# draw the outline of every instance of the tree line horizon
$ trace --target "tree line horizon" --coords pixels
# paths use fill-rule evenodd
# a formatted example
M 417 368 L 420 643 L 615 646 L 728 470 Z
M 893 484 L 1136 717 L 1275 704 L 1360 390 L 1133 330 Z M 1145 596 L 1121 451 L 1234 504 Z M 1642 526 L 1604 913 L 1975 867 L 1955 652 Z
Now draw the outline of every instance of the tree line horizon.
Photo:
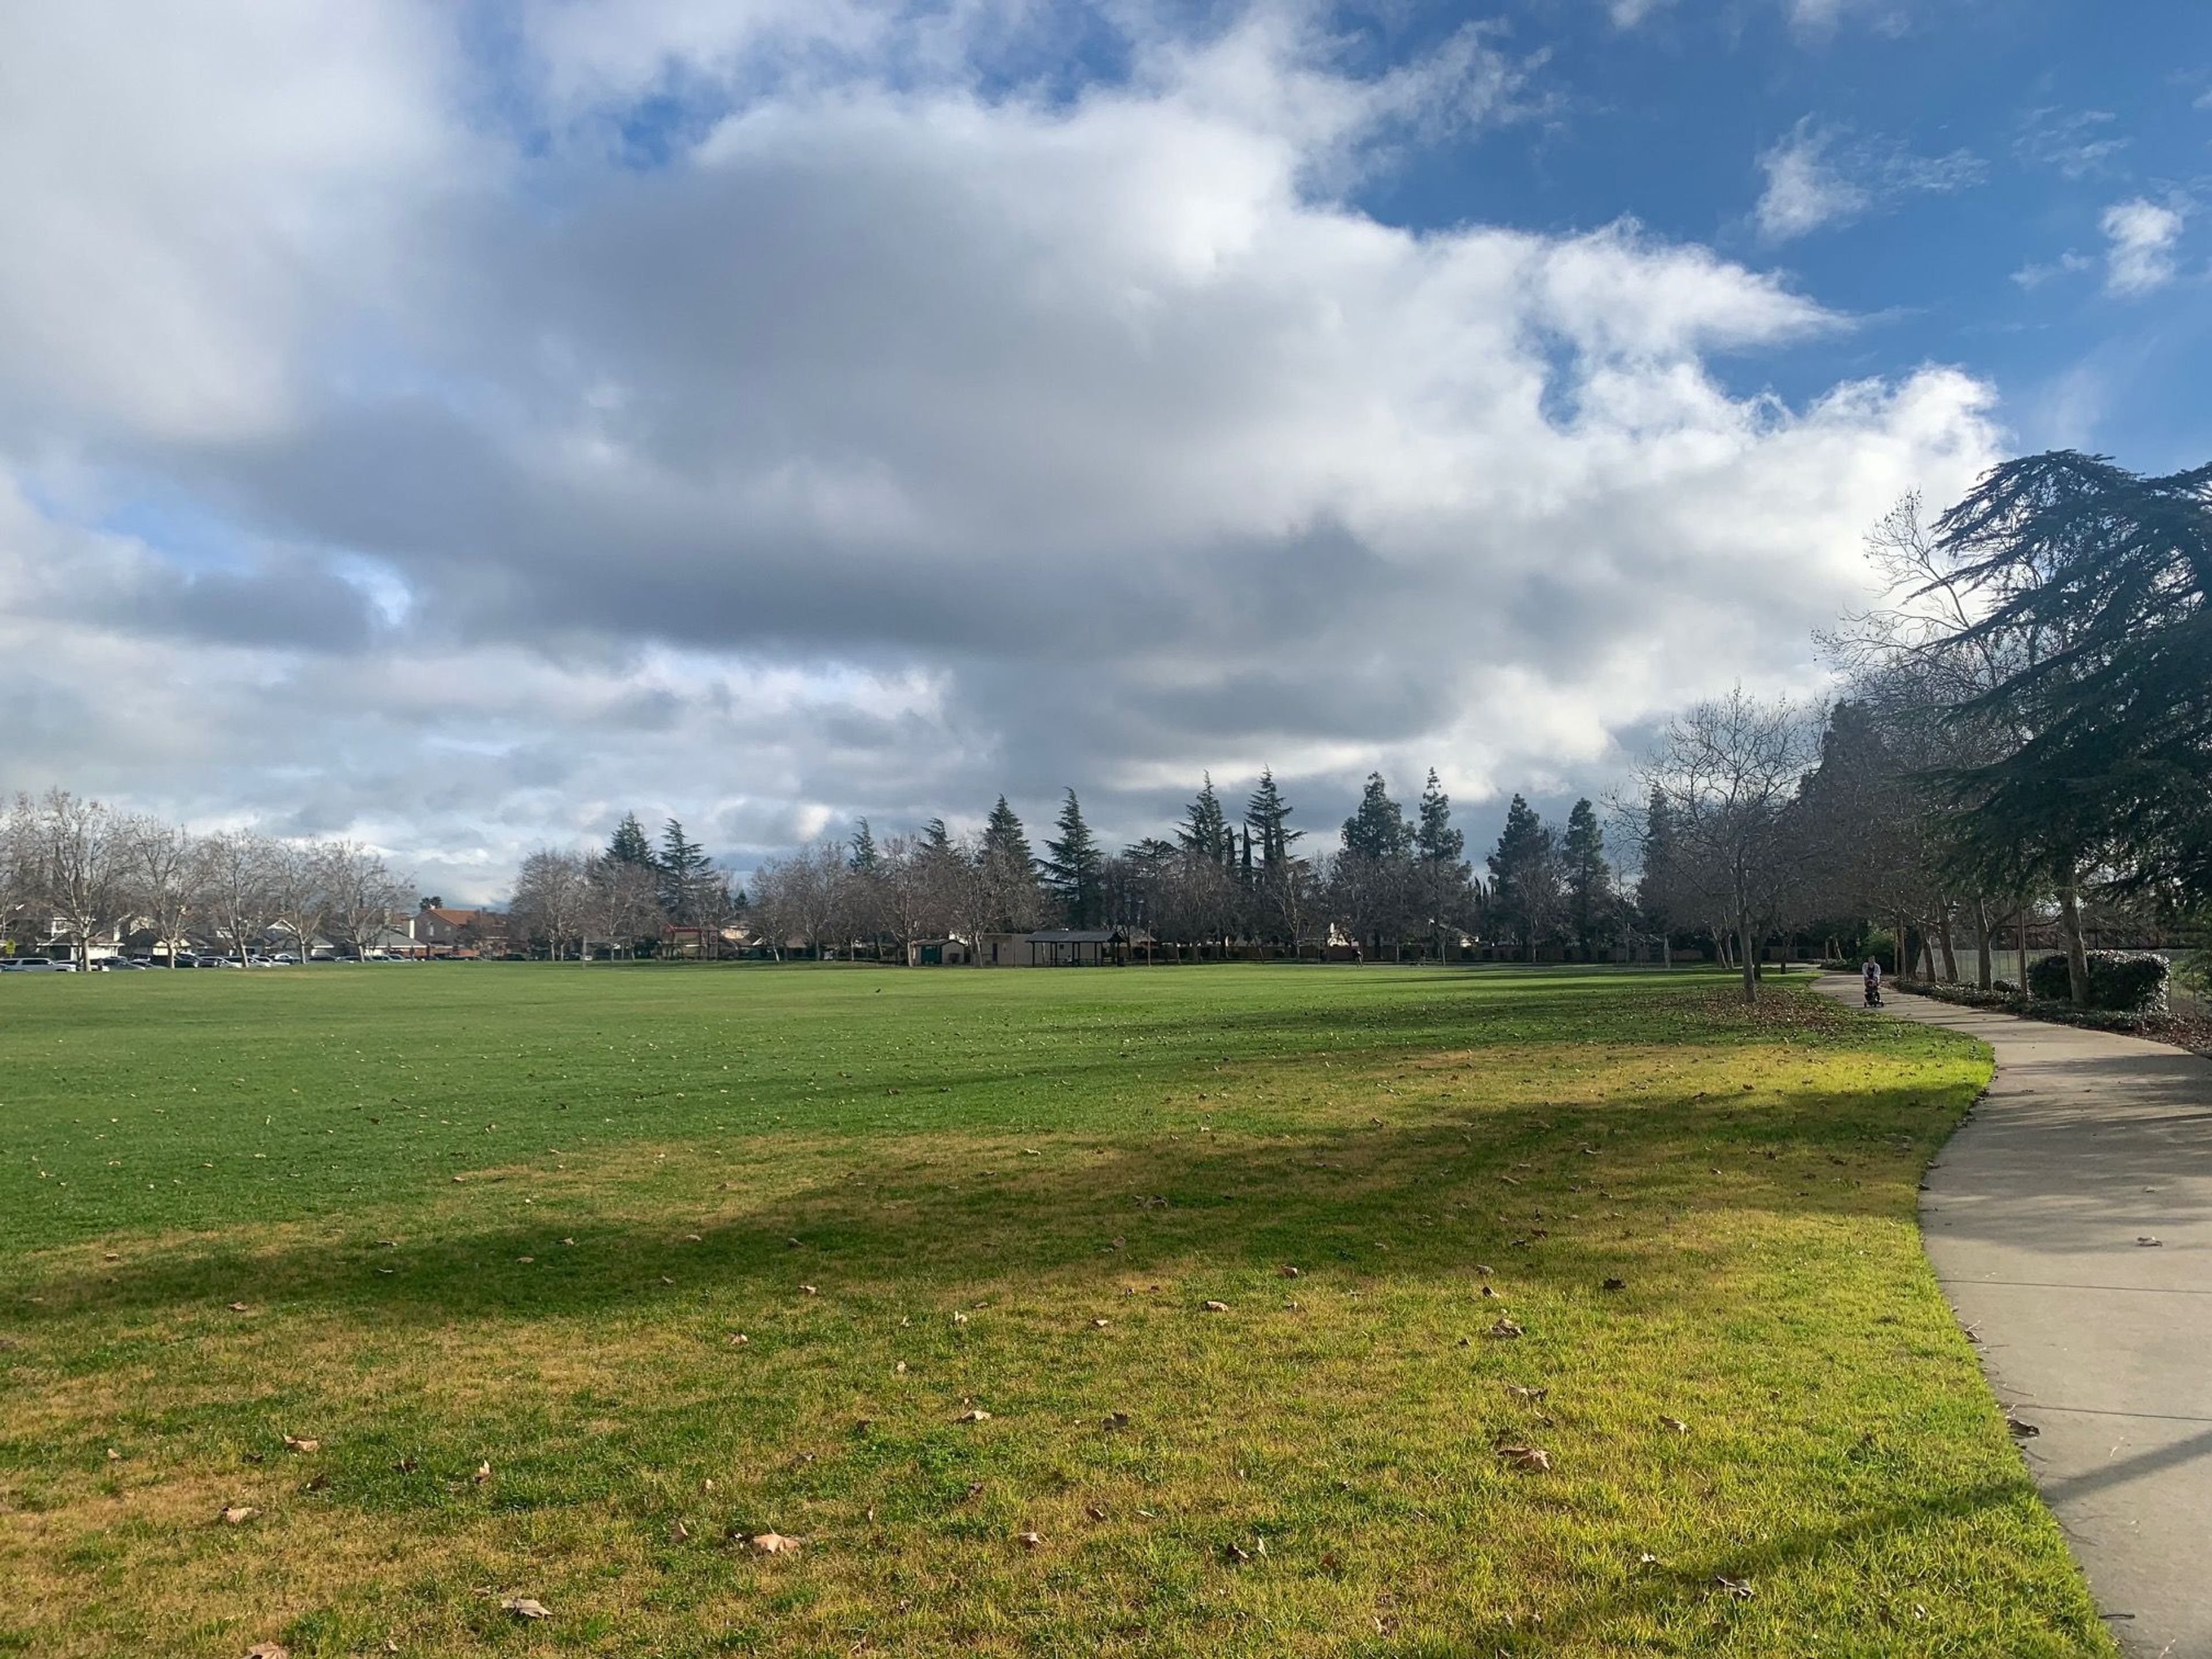
M 2212 467 L 2143 477 L 2098 456 L 2059 450 L 2000 463 L 1930 523 L 1917 495 L 1902 500 L 1867 537 L 1882 597 L 1815 638 L 1839 684 L 1820 704 L 1729 691 L 1670 720 L 1620 799 L 1579 799 L 1556 828 L 1516 793 L 1478 875 L 1434 768 L 1410 814 L 1374 772 L 1330 850 L 1311 853 L 1270 769 L 1233 819 L 1208 775 L 1171 833 L 1106 851 L 1069 787 L 1041 855 L 1003 794 L 976 831 L 956 835 L 941 818 L 881 839 L 864 817 L 849 836 L 763 861 L 743 890 L 672 817 L 656 846 L 631 812 L 599 852 L 541 848 L 524 858 L 507 903 L 511 926 L 544 955 L 638 951 L 677 926 L 710 939 L 741 915 L 778 949 L 793 939 L 811 953 L 1060 926 L 1131 927 L 1176 944 L 1298 946 L 1334 935 L 1389 957 L 1470 935 L 1532 959 L 1547 945 L 1607 951 L 1633 938 L 1696 940 L 1741 970 L 1750 997 L 1763 941 L 1810 934 L 1959 979 L 1970 949 L 1978 985 L 1991 989 L 1993 940 L 2035 926 L 2059 939 L 2073 1001 L 2090 1000 L 2086 936 L 2098 922 L 2190 933 L 2212 920 Z M 234 940 L 269 927 L 356 941 L 390 925 L 413 896 L 374 849 L 349 842 L 291 843 L 238 830 L 204 836 L 57 791 L 17 798 L 0 825 L 0 894 L 11 924 L 39 914 L 79 945 L 126 910 L 174 935 L 198 920 Z

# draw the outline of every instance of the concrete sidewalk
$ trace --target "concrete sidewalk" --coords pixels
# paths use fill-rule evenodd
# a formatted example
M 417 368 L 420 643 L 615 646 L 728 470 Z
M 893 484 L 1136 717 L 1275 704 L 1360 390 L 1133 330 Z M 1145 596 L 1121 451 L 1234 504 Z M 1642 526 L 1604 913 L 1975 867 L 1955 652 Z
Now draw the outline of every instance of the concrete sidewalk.
M 2130 1654 L 2199 1659 L 2212 1656 L 2212 1061 L 2153 1042 L 1887 993 L 1888 1013 L 1972 1034 L 1995 1049 L 1997 1073 L 1987 1096 L 1931 1167 L 1920 1206 L 1925 1249 L 1963 1325 L 1979 1339 L 1985 1371 L 2003 1405 L 2041 1432 L 2021 1445 L 2121 1644 Z M 1862 997 L 1857 980 L 1834 976 L 1817 988 L 1856 1004 Z

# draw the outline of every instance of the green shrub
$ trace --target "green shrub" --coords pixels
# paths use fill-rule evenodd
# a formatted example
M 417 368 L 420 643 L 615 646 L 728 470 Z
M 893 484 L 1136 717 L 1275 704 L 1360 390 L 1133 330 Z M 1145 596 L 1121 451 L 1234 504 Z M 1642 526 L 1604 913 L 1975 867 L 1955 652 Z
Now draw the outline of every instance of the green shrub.
M 2087 953 L 2089 1007 L 2125 1012 L 2165 1012 L 2167 1003 L 2168 965 L 2163 957 L 2147 952 L 2094 951 Z M 2043 1000 L 2071 1000 L 2067 959 L 2061 954 L 2039 960 L 2031 964 L 2027 977 L 2030 994 Z

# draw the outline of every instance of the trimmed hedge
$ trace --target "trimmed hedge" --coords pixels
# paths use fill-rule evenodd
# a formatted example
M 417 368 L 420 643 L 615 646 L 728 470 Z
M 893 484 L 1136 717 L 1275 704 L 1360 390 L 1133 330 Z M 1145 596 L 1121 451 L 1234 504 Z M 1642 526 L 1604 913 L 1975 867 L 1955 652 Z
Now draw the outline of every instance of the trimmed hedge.
M 2089 1007 L 2119 1012 L 2162 1012 L 2167 1010 L 2169 969 L 2164 957 L 2147 952 L 2094 951 L 2087 953 Z M 2071 996 L 2067 960 L 2063 955 L 2043 958 L 2031 964 L 2027 978 L 2030 994 L 2039 1000 L 2066 1002 Z

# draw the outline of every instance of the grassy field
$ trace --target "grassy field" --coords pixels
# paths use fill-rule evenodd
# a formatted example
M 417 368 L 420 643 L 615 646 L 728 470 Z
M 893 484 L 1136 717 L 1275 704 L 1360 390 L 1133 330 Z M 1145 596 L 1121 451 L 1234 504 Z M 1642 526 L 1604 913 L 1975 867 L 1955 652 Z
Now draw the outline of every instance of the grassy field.
M 1973 1044 L 1773 988 L 1755 1013 L 1699 975 L 1235 967 L 1077 973 L 466 965 L 0 981 L 0 1653 L 334 1654 L 2110 1654 L 2112 1650 L 1918 1251 L 1916 1179 L 1988 1075 Z

